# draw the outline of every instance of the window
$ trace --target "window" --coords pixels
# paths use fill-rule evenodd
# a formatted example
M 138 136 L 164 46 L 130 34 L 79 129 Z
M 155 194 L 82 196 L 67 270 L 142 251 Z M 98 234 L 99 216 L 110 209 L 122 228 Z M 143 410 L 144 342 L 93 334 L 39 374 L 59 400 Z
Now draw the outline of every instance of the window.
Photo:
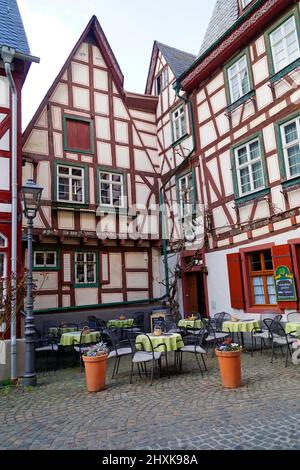
M 300 117 L 281 126 L 281 134 L 285 165 L 286 170 L 288 179 L 295 177 L 300 175 Z
M 1 233 L 0 235 L 0 248 L 6 248 L 7 246 L 7 241 L 6 237 L 4 237 Z
M 237 177 L 239 196 L 243 196 L 261 189 L 265 188 L 265 184 L 262 161 L 261 148 L 259 139 L 256 139 L 235 149 L 235 162 Z
M 100 201 L 100 205 L 119 208 L 125 208 L 124 187 L 124 175 L 117 173 L 113 173 L 101 171 L 99 173 Z
M 186 119 L 184 106 L 181 106 L 175 110 L 172 114 L 172 118 L 173 138 L 173 142 L 175 142 L 182 138 L 182 137 L 186 135 L 187 131 L 186 123 Z
M 252 253 L 249 256 L 249 267 L 250 281 L 253 304 L 256 305 L 276 305 L 277 303 L 275 287 L 272 256 L 270 250 L 265 250 Z
M 180 214 L 182 218 L 192 214 L 193 212 L 195 198 L 194 197 L 193 177 L 192 173 L 189 173 L 184 176 L 178 179 L 178 192 L 179 196 Z
M 74 167 L 62 165 L 57 165 L 57 184 L 58 192 L 57 197 L 58 201 L 72 203 L 84 203 L 84 168 L 78 167 Z
M 6 277 L 6 255 L 4 253 L 0 253 L 0 279 Z
M 296 25 L 295 16 L 292 16 L 277 28 L 269 35 L 270 39 L 270 43 L 274 68 L 274 72 L 276 73 L 284 68 L 293 62 L 300 57 L 300 52 L 298 34 Z
M 243 9 L 247 7 L 252 1 L 253 0 L 241 0 L 242 7 Z
M 57 268 L 57 252 L 55 251 L 34 251 L 33 266 L 35 268 L 47 269 L 48 268 Z
M 85 119 L 76 117 L 64 116 L 64 142 L 65 150 L 69 151 L 73 151 L 79 153 L 93 153 L 92 125 L 92 121 Z
M 250 82 L 248 68 L 248 63 L 246 53 L 232 65 L 227 69 L 228 78 L 230 95 L 231 103 L 233 103 L 238 100 L 249 92 L 250 92 Z
M 75 284 L 80 285 L 92 284 L 96 284 L 97 280 L 96 279 L 96 270 L 97 266 L 96 259 L 96 252 L 79 252 L 75 254 Z
M 167 87 L 169 81 L 168 70 L 166 67 L 159 75 L 156 79 L 156 95 L 160 95 L 163 89 Z

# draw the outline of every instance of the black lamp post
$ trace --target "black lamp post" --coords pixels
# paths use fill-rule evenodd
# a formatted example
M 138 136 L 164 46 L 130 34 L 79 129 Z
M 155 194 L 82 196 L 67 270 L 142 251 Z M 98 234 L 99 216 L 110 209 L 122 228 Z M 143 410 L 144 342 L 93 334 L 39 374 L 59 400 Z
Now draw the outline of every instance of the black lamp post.
M 33 263 L 32 242 L 32 236 L 33 220 L 36 216 L 40 203 L 41 196 L 43 188 L 39 186 L 30 178 L 22 188 L 23 212 L 27 219 L 28 231 L 27 238 L 28 242 L 27 263 L 27 303 L 25 325 L 25 368 L 23 382 L 24 386 L 34 386 L 37 384 L 37 380 L 35 370 L 35 360 L 34 337 L 35 336 L 33 310 L 33 298 L 32 294 L 33 288 L 32 263 Z

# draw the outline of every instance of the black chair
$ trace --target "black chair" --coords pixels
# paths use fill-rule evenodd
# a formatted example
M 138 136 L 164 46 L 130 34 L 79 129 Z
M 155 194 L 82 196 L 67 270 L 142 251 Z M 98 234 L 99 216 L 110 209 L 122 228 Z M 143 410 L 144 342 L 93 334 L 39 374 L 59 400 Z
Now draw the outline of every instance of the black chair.
M 182 338 L 184 346 L 179 349 L 175 351 L 175 364 L 179 364 L 179 370 L 182 371 L 182 367 L 183 355 L 185 353 L 193 354 L 195 357 L 200 371 L 203 376 L 203 372 L 199 360 L 198 356 L 200 355 L 204 366 L 205 371 L 207 371 L 207 367 L 205 362 L 204 357 L 207 353 L 203 346 L 204 343 L 207 336 L 207 330 L 205 326 L 204 328 L 200 329 L 198 333 L 187 336 Z
M 35 333 L 34 338 L 34 347 L 36 360 L 38 361 L 39 356 L 46 356 L 46 364 L 48 365 L 49 360 L 49 356 L 56 357 L 56 368 L 59 364 L 59 348 L 57 339 L 58 338 L 50 335 L 44 335 L 36 328 L 34 328 Z
M 297 342 L 297 338 L 289 336 L 285 331 L 284 327 L 279 322 L 272 319 L 264 319 L 263 321 L 269 331 L 271 339 L 272 349 L 271 359 L 271 363 L 273 363 L 273 359 L 275 355 L 275 347 L 280 346 L 283 357 L 284 355 L 283 347 L 286 346 L 285 367 L 287 367 L 288 363 L 288 353 L 292 357 L 292 352 L 290 347 L 292 343 Z
M 74 340 L 73 351 L 78 354 L 79 358 L 80 366 L 81 373 L 83 370 L 83 362 L 82 357 L 85 352 L 87 352 L 92 345 L 97 344 L 98 341 L 97 341 L 90 343 L 85 343 L 83 339 L 83 338 L 86 333 L 83 329 L 81 332 L 79 341 L 78 342 L 75 338 Z
M 46 321 L 42 323 L 42 335 L 45 336 L 49 335 L 49 329 L 51 328 L 55 328 L 57 329 L 57 333 L 50 336 L 58 336 L 58 332 L 59 324 L 57 321 Z
M 229 321 L 231 320 L 231 316 L 229 313 L 225 312 L 219 312 L 221 313 L 216 313 L 210 320 L 211 327 L 217 332 L 223 332 L 222 329 L 224 320 L 225 321 Z
M 167 346 L 163 343 L 159 344 L 153 348 L 153 344 L 149 335 L 145 334 L 149 342 L 149 347 L 150 351 L 145 351 L 143 343 L 139 342 L 137 343 L 134 338 L 129 338 L 130 343 L 132 350 L 132 360 L 130 378 L 130 384 L 132 384 L 133 373 L 135 364 L 137 365 L 138 371 L 140 378 L 142 377 L 142 371 L 147 377 L 147 369 L 146 364 L 151 363 L 152 364 L 151 375 L 151 387 L 153 383 L 154 372 L 157 371 L 161 372 L 161 358 L 163 354 L 166 361 L 167 374 L 170 379 L 169 371 L 167 355 Z M 160 347 L 164 347 L 164 351 L 163 353 L 155 351 Z M 136 347 L 140 345 L 141 349 Z
M 212 357 L 214 357 L 215 352 L 215 348 L 217 344 L 223 342 L 231 333 L 227 332 L 227 333 L 222 331 L 222 326 L 223 320 L 220 325 L 215 325 L 209 318 L 206 322 L 205 326 L 206 334 L 205 339 L 208 346 L 212 345 Z
M 89 328 L 93 329 L 97 329 L 97 318 L 95 316 L 91 315 L 92 316 L 88 316 L 87 321 Z
M 107 337 L 109 340 L 107 343 L 110 351 L 107 359 L 115 358 L 115 362 L 111 379 L 112 380 L 117 377 L 119 369 L 121 358 L 127 356 L 132 355 L 132 348 L 130 343 L 128 339 L 124 340 L 120 340 L 116 333 L 111 329 L 108 328 L 103 331 L 103 338 Z M 130 338 L 136 338 L 133 334 Z
M 251 342 L 252 344 L 251 355 L 253 358 L 253 353 L 256 348 L 256 339 L 260 340 L 260 347 L 261 355 L 263 350 L 263 346 L 266 347 L 266 341 L 270 340 L 271 342 L 271 336 L 269 330 L 264 322 L 265 319 L 268 319 L 280 322 L 281 318 L 283 318 L 279 314 L 272 312 L 265 312 L 260 315 L 260 325 L 259 329 L 255 329 L 255 327 L 251 332 Z
M 134 322 L 132 326 L 130 327 L 123 327 L 120 335 L 121 339 L 123 339 L 123 335 L 128 338 L 128 333 L 136 333 L 140 334 L 144 333 L 145 330 L 144 321 L 145 314 L 142 312 L 136 312 L 134 315 Z
M 101 318 L 96 318 L 96 329 L 101 332 L 102 331 L 107 328 L 107 321 L 106 321 Z

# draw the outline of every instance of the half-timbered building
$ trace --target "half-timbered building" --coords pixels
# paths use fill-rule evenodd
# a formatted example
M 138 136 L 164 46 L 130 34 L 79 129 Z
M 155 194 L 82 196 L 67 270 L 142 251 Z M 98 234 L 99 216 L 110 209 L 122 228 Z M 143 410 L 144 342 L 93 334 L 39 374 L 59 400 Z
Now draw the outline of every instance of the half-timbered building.
M 157 211 L 160 175 L 158 155 L 155 113 L 158 99 L 154 96 L 131 93 L 124 90 L 124 77 L 97 18 L 93 16 L 45 97 L 23 135 L 23 179 L 33 178 L 44 188 L 39 212 L 34 225 L 35 241 L 33 259 L 33 267 L 38 285 L 38 294 L 35 299 L 35 312 L 83 311 L 95 307 L 123 306 L 133 303 L 153 301 L 161 297 L 160 250 L 159 215 Z
M 300 283 L 300 36 L 300 2 L 292 0 L 217 0 L 214 12 L 198 56 L 191 66 L 177 77 L 174 86 L 178 95 L 184 97 L 179 106 L 184 107 L 184 103 L 192 102 L 195 146 L 186 144 L 187 140 L 181 142 L 181 157 L 187 147 L 189 153 L 175 175 L 170 173 L 175 165 L 173 149 L 169 149 L 170 141 L 163 142 L 162 131 L 158 128 L 158 138 L 161 146 L 160 161 L 167 174 L 163 179 L 170 178 L 168 184 L 173 186 L 180 201 L 180 191 L 185 190 L 185 202 L 191 202 L 191 197 L 201 200 L 206 208 L 204 217 L 206 236 L 202 257 L 207 273 L 204 279 L 207 311 L 210 315 L 221 311 L 254 314 L 266 311 L 277 311 L 282 314 L 299 309 Z M 188 312 L 197 302 L 198 290 L 183 281 L 183 309 Z M 172 115 L 176 133 L 177 106 L 174 101 L 163 117 L 163 124 Z M 185 174 L 195 174 L 194 179 Z M 188 126 L 182 132 L 188 134 Z M 197 193 L 190 197 L 192 190 Z M 170 198 L 165 190 L 165 198 Z
M 21 237 L 21 220 L 18 216 L 21 212 L 20 193 L 22 174 L 21 129 L 21 92 L 31 61 L 30 51 L 26 35 L 16 0 L 0 1 L 0 278 L 10 278 L 13 271 L 15 278 L 22 270 Z M 0 292 L 0 295 L 5 295 L 5 292 Z M 13 193 L 13 185 L 16 189 Z

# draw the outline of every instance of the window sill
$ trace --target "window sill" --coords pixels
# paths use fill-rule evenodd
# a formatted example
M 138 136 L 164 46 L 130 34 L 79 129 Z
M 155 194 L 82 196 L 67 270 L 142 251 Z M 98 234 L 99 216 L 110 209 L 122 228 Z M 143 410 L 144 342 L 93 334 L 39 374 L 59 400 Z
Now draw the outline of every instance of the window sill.
M 57 267 L 33 267 L 32 270 L 36 272 L 47 272 L 51 271 L 52 272 L 59 271 L 59 268 Z
M 291 191 L 295 189 L 299 189 L 300 185 L 300 176 L 295 177 L 291 178 L 293 179 L 287 180 L 281 183 L 283 188 L 284 192 Z
M 237 207 L 248 204 L 249 203 L 253 201 L 253 200 L 262 199 L 267 195 L 270 193 L 270 188 L 267 188 L 263 189 L 254 193 L 250 194 L 249 195 L 236 198 L 235 199 L 235 203 L 236 207 Z
M 173 141 L 172 146 L 173 148 L 180 144 L 180 143 L 186 139 L 189 135 L 187 132 L 186 134 L 185 134 L 180 138 L 174 142 Z
M 99 283 L 88 284 L 88 283 L 86 284 L 74 284 L 73 287 L 76 288 L 97 288 L 99 287 Z
M 300 67 L 300 57 L 293 62 L 278 72 L 272 76 L 270 78 L 270 83 L 273 85 L 277 82 L 279 81 L 289 73 L 294 70 L 298 67 Z
M 75 204 L 77 203 L 66 203 L 58 201 L 53 201 L 52 206 L 53 204 L 53 208 L 57 210 L 62 209 L 64 210 L 69 209 L 77 210 L 79 211 L 84 208 L 88 208 L 89 206 L 89 204 L 83 203 Z
M 78 155 L 79 154 L 85 155 L 93 157 L 94 155 L 94 151 L 93 149 L 87 150 L 82 150 L 64 147 L 64 151 L 68 153 L 73 153 Z
M 250 100 L 255 96 L 255 92 L 256 91 L 252 90 L 238 100 L 228 106 L 227 106 L 226 110 L 229 115 L 231 113 L 241 105 Z
M 121 208 L 108 206 L 104 206 L 98 205 L 96 214 L 103 213 L 113 214 L 128 215 L 128 208 Z

